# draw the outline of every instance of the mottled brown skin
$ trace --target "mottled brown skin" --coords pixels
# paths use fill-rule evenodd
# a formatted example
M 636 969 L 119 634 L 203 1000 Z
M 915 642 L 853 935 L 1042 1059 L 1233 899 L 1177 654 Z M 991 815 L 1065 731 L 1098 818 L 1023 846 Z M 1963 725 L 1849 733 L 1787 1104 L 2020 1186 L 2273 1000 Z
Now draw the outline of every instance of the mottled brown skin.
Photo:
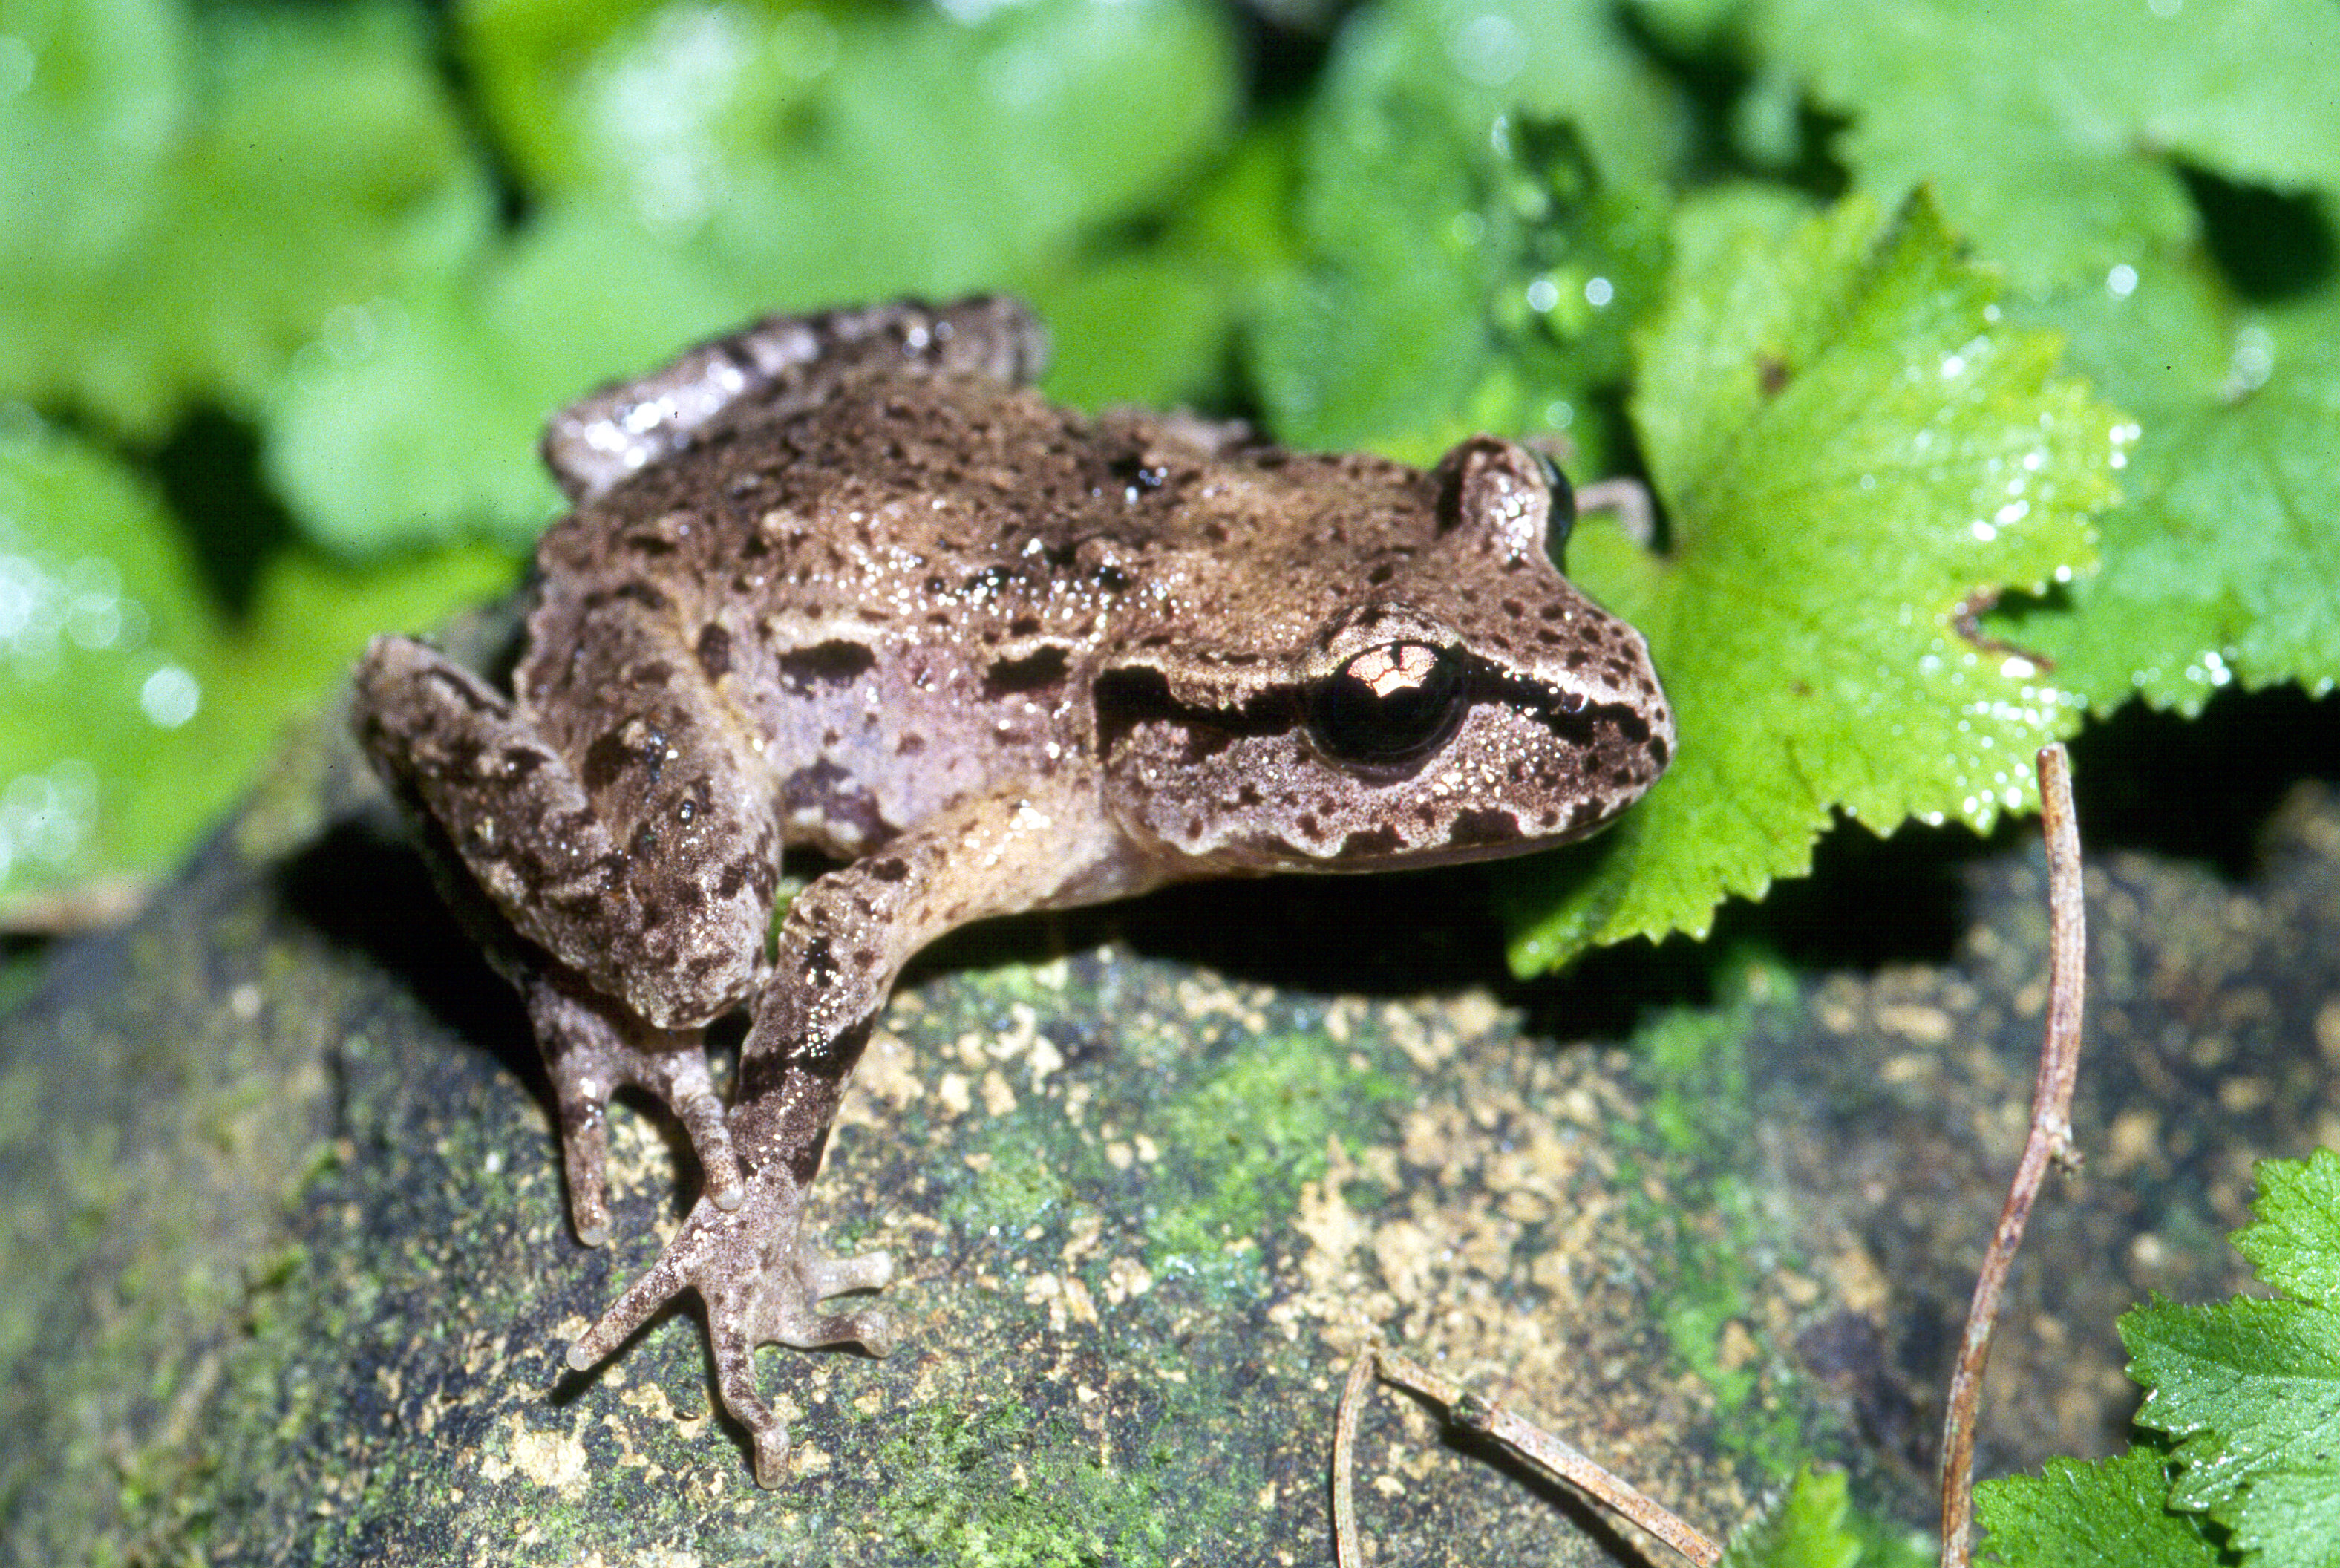
M 1584 600 L 1550 562 L 1546 533 L 1567 491 L 1531 452 L 1490 437 L 1463 442 L 1430 473 L 1368 456 L 1293 454 L 1187 417 L 1064 412 L 1023 387 L 1045 354 L 1040 327 L 1012 301 L 977 300 L 769 320 L 563 411 L 548 432 L 547 458 L 578 505 L 540 543 L 539 599 L 509 697 L 412 640 L 378 638 L 358 670 L 357 731 L 414 820 L 452 898 L 526 999 L 557 1092 L 573 1224 L 589 1245 L 607 1239 L 603 1115 L 612 1089 L 634 1083 L 676 1110 L 706 1171 L 708 1187 L 663 1256 L 569 1352 L 588 1368 L 686 1286 L 704 1299 L 722 1400 L 753 1435 L 759 1482 L 782 1476 L 787 1427 L 755 1392 L 757 1343 L 888 1345 L 882 1311 L 823 1312 L 826 1297 L 887 1283 L 888 1258 L 826 1259 L 800 1234 L 801 1209 L 853 1062 L 904 961 L 943 931 L 989 916 L 1112 898 L 1185 878 L 1294 869 L 1361 870 L 1511 854 L 1583 835 L 1640 797 L 1668 763 L 1673 724 L 1639 635 Z M 706 1024 L 744 1005 L 753 1013 L 733 1106 L 714 1096 L 699 1042 Z M 783 845 L 808 844 L 844 861 L 792 901 L 768 959 L 765 939 Z

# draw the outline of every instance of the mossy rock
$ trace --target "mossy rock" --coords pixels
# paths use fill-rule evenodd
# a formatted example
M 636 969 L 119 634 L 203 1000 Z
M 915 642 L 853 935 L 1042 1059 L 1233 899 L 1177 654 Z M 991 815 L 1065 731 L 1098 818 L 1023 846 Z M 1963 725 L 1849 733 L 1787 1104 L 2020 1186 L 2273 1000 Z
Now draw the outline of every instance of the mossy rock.
M 961 934 L 905 982 L 859 1073 L 813 1213 L 838 1245 L 890 1248 L 902 1346 L 891 1359 L 766 1350 L 760 1372 L 796 1430 L 789 1484 L 761 1493 L 711 1392 L 695 1304 L 667 1314 L 593 1373 L 568 1374 L 560 1352 L 670 1234 L 695 1172 L 675 1130 L 649 1114 L 614 1118 L 615 1243 L 588 1251 L 568 1234 L 544 1087 L 518 1005 L 460 938 L 333 715 L 293 743 L 246 807 L 129 928 L 60 948 L 0 1032 L 0 1176 L 10 1267 L 0 1305 L 0 1556 L 10 1562 L 1327 1563 L 1326 1464 L 1339 1378 L 1370 1334 L 1544 1423 L 1711 1531 L 1727 1531 L 1800 1459 L 1845 1464 L 1868 1509 L 1922 1520 L 1938 1388 L 1971 1273 L 2020 1136 L 2036 1038 L 2046 919 L 2036 853 L 2016 839 L 1930 891 L 1948 934 L 1938 955 L 1869 969 L 1745 968 L 1722 1003 L 1671 1011 L 1629 1046 L 1562 1043 L 1584 1024 L 1631 1019 L 1631 986 L 1680 966 L 1603 959 L 1562 986 L 1505 987 L 1472 875 L 1246 885 Z M 2116 1444 L 2130 1404 L 2111 1316 L 2149 1285 L 2199 1296 L 2231 1290 L 2237 1149 L 2286 1152 L 2339 1123 L 2310 1041 L 2339 986 L 2331 802 L 2301 803 L 2256 893 L 2137 856 L 2097 871 L 2099 1021 L 2078 1123 L 2098 1165 L 2047 1198 L 1993 1374 L 1989 1455 L 2001 1466 Z M 1579 1503 L 1398 1395 L 1368 1409 L 1359 1495 L 1379 1561 L 1609 1563 L 1619 1540 Z M 2166 999 L 2192 983 L 2220 1044 L 2172 1047 Z

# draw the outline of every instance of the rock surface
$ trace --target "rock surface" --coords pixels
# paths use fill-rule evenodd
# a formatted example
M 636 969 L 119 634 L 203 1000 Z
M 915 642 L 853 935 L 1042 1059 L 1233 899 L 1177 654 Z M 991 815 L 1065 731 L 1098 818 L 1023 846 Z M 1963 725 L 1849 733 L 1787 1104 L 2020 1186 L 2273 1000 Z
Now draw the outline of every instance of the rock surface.
M 1668 1010 L 1628 1047 L 1561 1043 L 1633 1013 L 1628 988 L 1681 968 L 1623 955 L 1554 987 L 1505 987 L 1468 876 L 1199 888 L 1115 911 L 964 933 L 907 981 L 858 1075 L 814 1216 L 839 1245 L 890 1247 L 902 1346 L 890 1360 L 767 1350 L 760 1369 L 796 1427 L 792 1484 L 763 1494 L 711 1396 L 696 1314 L 671 1312 L 593 1374 L 567 1374 L 561 1347 L 656 1251 L 696 1173 L 673 1128 L 622 1111 L 612 1122 L 617 1239 L 589 1252 L 567 1233 L 544 1087 L 518 1006 L 461 943 L 334 721 L 294 743 L 247 807 L 131 928 L 58 949 L 32 997 L 0 1024 L 0 1180 L 8 1265 L 0 1291 L 0 1555 L 9 1562 L 1327 1563 L 1326 1474 L 1334 1392 L 1369 1333 L 1545 1424 L 1720 1533 L 1802 1456 L 1846 1464 L 1864 1509 L 1922 1523 L 1947 1360 L 2026 1119 L 2045 969 L 2045 888 L 2037 849 L 2018 837 L 1941 884 L 1895 892 L 1939 910 L 1946 939 L 1928 960 L 1810 971 L 1750 964 L 1720 1002 Z M 2295 799 L 2253 887 L 2139 855 L 2111 855 L 2091 871 L 2097 980 L 2077 1127 L 2093 1164 L 2042 1200 L 1992 1369 L 1985 1459 L 2001 1468 L 2118 1446 L 2132 1403 L 2112 1318 L 2151 1288 L 2207 1299 L 2245 1277 L 2222 1235 L 2246 1217 L 2250 1157 L 2340 1140 L 2329 1057 L 2340 1057 L 2340 810 L 2313 790 Z M 1560 1489 L 1441 1427 L 1425 1404 L 1383 1391 L 1364 1422 L 1359 1496 L 1375 1562 L 1611 1562 L 1620 1539 Z

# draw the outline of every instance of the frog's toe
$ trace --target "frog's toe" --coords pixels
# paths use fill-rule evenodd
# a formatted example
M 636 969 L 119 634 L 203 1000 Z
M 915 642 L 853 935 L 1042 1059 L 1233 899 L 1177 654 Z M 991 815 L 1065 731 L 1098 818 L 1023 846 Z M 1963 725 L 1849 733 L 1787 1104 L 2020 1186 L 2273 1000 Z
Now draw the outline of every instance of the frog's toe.
M 743 1326 L 753 1309 L 745 1293 L 726 1293 L 721 1299 L 709 1298 L 710 1346 L 715 1365 L 718 1392 L 727 1410 L 749 1432 L 753 1448 L 753 1469 L 758 1484 L 768 1490 L 784 1484 L 790 1435 L 786 1420 L 763 1401 L 757 1391 L 753 1358 L 756 1337 Z
M 891 1255 L 881 1251 L 843 1258 L 828 1257 L 803 1248 L 787 1274 L 765 1290 L 758 1325 L 759 1341 L 768 1340 L 803 1349 L 854 1342 L 877 1357 L 889 1354 L 895 1339 L 889 1315 L 878 1307 L 847 1312 L 824 1312 L 819 1309 L 826 1298 L 841 1293 L 881 1288 L 893 1278 Z
M 683 1126 L 704 1174 L 706 1194 L 719 1209 L 736 1209 L 742 1200 L 745 1183 L 723 1104 L 715 1091 L 703 1048 L 695 1036 L 640 1044 L 624 1037 L 622 1027 L 594 1006 L 545 985 L 530 997 L 557 1106 L 571 1216 L 579 1239 L 587 1245 L 600 1245 L 610 1235 L 611 1220 L 606 1193 L 607 1109 L 611 1095 L 626 1085 L 641 1088 L 668 1107 Z
M 564 1172 L 573 1227 L 579 1242 L 593 1248 L 607 1244 L 612 1229 L 605 1186 L 606 1136 L 604 1107 L 600 1105 L 574 1107 L 564 1098 L 560 1107 Z
M 757 1394 L 753 1352 L 758 1344 L 778 1343 L 802 1348 L 856 1342 L 879 1356 L 892 1348 L 891 1319 L 884 1311 L 824 1312 L 825 1298 L 840 1293 L 880 1288 L 894 1276 L 891 1255 L 881 1251 L 841 1258 L 828 1257 L 806 1245 L 800 1235 L 803 1187 L 779 1168 L 767 1166 L 749 1178 L 738 1210 L 720 1210 L 709 1197 L 698 1203 L 659 1259 L 568 1349 L 568 1365 L 581 1372 L 600 1362 L 684 1289 L 695 1290 L 705 1305 L 719 1392 L 726 1407 L 754 1436 L 759 1483 L 776 1485 L 783 1474 L 788 1439 L 785 1424 Z
M 719 1211 L 738 1210 L 745 1196 L 744 1176 L 733 1145 L 723 1103 L 714 1094 L 702 1057 L 694 1053 L 697 1078 L 677 1087 L 668 1101 L 684 1126 L 701 1166 L 705 1182 L 705 1195 Z
M 846 1292 L 879 1289 L 891 1282 L 895 1267 L 889 1252 L 879 1250 L 849 1257 L 826 1257 L 806 1253 L 798 1265 L 813 1300 L 818 1300 Z
M 636 1280 L 567 1351 L 566 1360 L 572 1370 L 583 1372 L 603 1360 L 685 1287 L 696 1283 L 677 1255 L 680 1244 L 688 1235 L 688 1221 L 686 1230 L 649 1271 Z

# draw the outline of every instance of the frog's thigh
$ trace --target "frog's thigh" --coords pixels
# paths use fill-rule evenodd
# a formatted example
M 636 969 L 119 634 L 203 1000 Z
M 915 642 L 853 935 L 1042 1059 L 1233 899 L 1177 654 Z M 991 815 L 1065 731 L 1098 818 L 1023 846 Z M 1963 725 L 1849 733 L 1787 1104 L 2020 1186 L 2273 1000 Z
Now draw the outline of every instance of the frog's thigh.
M 376 638 L 358 669 L 355 729 L 376 765 L 411 801 L 440 824 L 463 865 L 519 932 L 654 1026 L 671 1028 L 703 1023 L 748 997 L 759 979 L 769 891 L 769 876 L 743 876 L 741 887 L 698 888 L 685 869 L 627 854 L 569 763 L 502 695 L 435 650 L 407 638 Z M 643 877 L 663 878 L 669 890 L 664 897 L 645 890 Z
M 869 372 L 981 377 L 1022 386 L 1036 377 L 1048 357 L 1046 331 L 1025 304 L 1006 296 L 977 296 L 937 307 L 912 301 L 800 315 L 773 315 L 694 348 L 643 376 L 608 386 L 559 411 L 546 425 L 541 452 L 556 481 L 573 501 L 600 495 L 635 471 L 679 450 L 741 407 L 763 406 L 786 414 L 820 404 L 848 374 Z

